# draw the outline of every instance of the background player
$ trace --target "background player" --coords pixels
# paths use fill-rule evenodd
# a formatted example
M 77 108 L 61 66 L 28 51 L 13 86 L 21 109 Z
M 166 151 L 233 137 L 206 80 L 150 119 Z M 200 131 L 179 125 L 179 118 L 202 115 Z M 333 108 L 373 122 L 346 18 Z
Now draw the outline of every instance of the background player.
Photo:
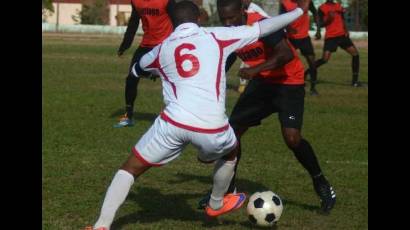
M 247 26 L 227 28 L 222 27 L 205 29 L 198 26 L 199 10 L 195 4 L 189 1 L 183 1 L 176 4 L 173 19 L 175 30 L 165 41 L 143 56 L 140 62 L 135 64 L 132 71 L 150 71 L 161 76 L 165 106 L 164 110 L 151 127 L 133 148 L 133 152 L 114 177 L 107 191 L 99 218 L 94 226 L 86 229 L 109 230 L 116 212 L 127 196 L 135 179 L 153 166 L 160 166 L 169 162 L 178 157 L 183 149 L 188 143 L 192 143 L 199 151 L 198 159 L 204 162 L 211 162 L 217 160 L 215 166 L 213 187 L 210 199 L 205 211 L 208 216 L 218 216 L 239 208 L 245 202 L 245 195 L 241 193 L 225 195 L 234 172 L 236 158 L 237 140 L 225 114 L 225 101 L 226 79 L 224 66 L 228 55 L 237 49 L 257 41 L 260 36 L 265 36 L 285 26 L 304 13 L 300 7 L 288 14 L 256 23 L 251 26 Z M 301 0 L 303 8 L 307 8 L 306 0 Z
M 352 56 L 351 69 L 352 67 L 352 80 L 351 85 L 354 87 L 360 87 L 363 85 L 358 81 L 359 75 L 359 69 L 360 65 L 359 60 L 359 54 L 351 39 L 350 39 L 348 30 L 344 21 L 344 16 L 345 10 L 340 3 L 335 2 L 332 0 L 328 0 L 319 7 L 318 13 L 320 20 L 320 25 L 326 28 L 324 45 L 322 58 L 316 61 L 315 64 L 316 68 L 328 62 L 331 56 L 331 53 L 336 51 L 339 46 L 347 52 Z M 309 69 L 305 72 L 311 72 Z
M 323 174 L 316 156 L 312 147 L 308 141 L 302 137 L 301 132 L 303 119 L 305 90 L 304 85 L 304 67 L 295 50 L 286 38 L 285 31 L 281 30 L 235 52 L 249 67 L 241 69 L 240 76 L 251 79 L 243 94 L 239 98 L 235 105 L 229 120 L 239 141 L 238 164 L 241 156 L 240 139 L 249 127 L 260 125 L 261 121 L 274 113 L 278 112 L 282 134 L 286 144 L 298 160 L 311 176 L 314 188 L 321 201 L 321 211 L 328 213 L 333 207 L 337 197 L 331 186 Z M 237 26 L 267 20 L 257 13 L 244 13 L 239 0 L 219 0 L 217 6 L 220 19 L 225 26 Z M 228 192 L 236 191 L 234 175 Z M 199 202 L 199 207 L 204 207 L 208 198 L 206 197 Z M 233 63 L 228 61 L 228 66 Z
M 160 43 L 171 34 L 173 27 L 169 16 L 175 3 L 175 0 L 153 0 L 149 1 L 141 0 L 131 0 L 132 9 L 131 16 L 122 42 L 118 50 L 118 55 L 120 58 L 123 54 L 131 45 L 138 28 L 140 19 L 141 19 L 144 34 L 141 43 L 134 53 L 129 69 L 128 75 L 126 79 L 125 88 L 125 114 L 120 119 L 119 123 L 113 127 L 119 128 L 134 125 L 133 115 L 134 109 L 134 104 L 137 94 L 138 86 L 142 73 L 135 73 L 135 75 L 131 72 L 131 68 L 134 64 L 139 62 L 140 58 L 151 50 L 155 46 Z
M 308 64 L 310 71 L 310 83 L 311 81 L 310 90 L 310 95 L 319 95 L 315 87 L 317 80 L 317 71 L 315 65 L 315 54 L 313 46 L 311 39 L 309 35 L 310 22 L 310 18 L 308 12 L 305 12 L 303 16 L 288 26 L 286 29 L 289 40 L 296 49 L 300 49 L 301 53 L 305 58 Z M 280 7 L 280 13 L 284 13 L 292 10 L 298 6 L 295 0 L 281 0 Z M 316 38 L 320 40 L 320 36 L 319 18 L 315 7 L 312 1 L 309 7 L 309 9 L 311 12 L 315 21 L 317 28 Z

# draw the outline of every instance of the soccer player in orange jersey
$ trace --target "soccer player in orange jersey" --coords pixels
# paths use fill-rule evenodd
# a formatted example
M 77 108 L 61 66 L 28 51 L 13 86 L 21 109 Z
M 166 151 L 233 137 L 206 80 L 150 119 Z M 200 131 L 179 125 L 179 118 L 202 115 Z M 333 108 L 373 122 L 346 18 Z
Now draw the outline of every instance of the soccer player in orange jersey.
M 305 14 L 286 28 L 287 34 L 289 40 L 296 49 L 300 49 L 301 53 L 305 58 L 309 66 L 310 72 L 310 83 L 311 81 L 310 90 L 310 95 L 319 95 L 315 87 L 317 80 L 317 71 L 315 65 L 315 54 L 313 46 L 309 35 L 310 21 L 308 12 L 305 12 Z M 281 0 L 280 5 L 280 13 L 284 13 L 292 10 L 298 6 L 296 0 Z M 318 30 L 316 34 L 316 38 L 320 40 L 320 31 L 318 18 L 317 11 L 312 1 L 309 7 L 309 11 L 311 11 L 315 20 Z
M 132 72 L 131 69 L 134 64 L 139 62 L 142 56 L 152 50 L 152 48 L 163 41 L 173 30 L 173 25 L 169 16 L 175 3 L 175 0 L 152 0 L 148 1 L 144 0 L 131 0 L 132 10 L 131 16 L 122 42 L 118 50 L 118 56 L 122 56 L 125 51 L 130 47 L 133 41 L 139 25 L 139 21 L 141 20 L 144 33 L 141 43 L 134 53 L 129 69 L 128 75 L 126 79 L 125 90 L 125 114 L 120 119 L 119 123 L 113 126 L 117 128 L 131 126 L 134 124 L 133 118 L 134 104 L 137 94 L 138 85 L 141 77 L 147 75 L 147 73 L 138 72 Z
M 321 26 L 326 28 L 325 38 L 322 58 L 316 61 L 315 64 L 316 68 L 328 62 L 331 56 L 331 53 L 336 51 L 339 46 L 352 56 L 351 69 L 352 67 L 352 80 L 351 85 L 354 87 L 359 87 L 364 86 L 358 81 L 359 75 L 359 54 L 357 50 L 349 36 L 349 32 L 346 27 L 344 20 L 344 16 L 345 10 L 340 3 L 335 2 L 332 0 L 328 0 L 319 7 L 318 14 L 321 22 Z
M 304 86 L 304 67 L 295 50 L 286 37 L 284 29 L 260 39 L 256 42 L 236 51 L 236 55 L 250 67 L 240 69 L 239 76 L 250 80 L 247 86 L 235 105 L 229 119 L 230 125 L 233 127 L 239 143 L 237 166 L 241 157 L 240 138 L 250 127 L 261 125 L 261 121 L 274 113 L 278 113 L 282 134 L 285 142 L 296 158 L 308 172 L 312 179 L 314 189 L 321 200 L 321 210 L 326 213 L 330 212 L 336 201 L 336 194 L 324 175 L 321 169 L 315 153 L 311 145 L 301 134 L 303 120 L 305 91 Z M 218 0 L 217 4 L 220 20 L 226 26 L 248 25 L 258 21 L 267 20 L 258 13 L 246 13 L 241 5 L 241 0 Z M 235 173 L 228 192 L 232 193 L 236 190 L 235 181 Z M 226 71 L 234 62 L 234 58 L 228 58 Z M 199 203 L 199 207 L 204 207 L 208 198 L 204 197 Z

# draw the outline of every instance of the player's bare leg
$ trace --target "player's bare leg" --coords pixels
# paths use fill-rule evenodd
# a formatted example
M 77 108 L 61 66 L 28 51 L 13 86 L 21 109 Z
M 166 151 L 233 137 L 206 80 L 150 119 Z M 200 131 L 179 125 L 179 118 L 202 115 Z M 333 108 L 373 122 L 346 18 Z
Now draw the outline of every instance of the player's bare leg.
M 336 201 L 336 195 L 333 189 L 323 174 L 319 165 L 319 163 L 312 147 L 309 142 L 302 137 L 299 129 L 282 127 L 282 134 L 285 141 L 290 150 L 292 150 L 296 158 L 309 173 L 313 181 L 313 185 L 315 190 L 321 201 L 321 211 L 328 214 L 333 207 Z
M 361 87 L 362 85 L 362 84 L 358 82 L 359 72 L 360 62 L 359 55 L 358 51 L 355 46 L 351 46 L 345 49 L 345 51 L 349 53 L 352 57 L 352 64 L 351 62 L 352 68 L 352 86 L 355 87 Z
M 96 229 L 104 229 L 108 230 L 113 222 L 116 212 L 120 206 L 125 200 L 135 179 L 151 167 L 145 165 L 132 153 L 127 160 L 116 173 L 110 185 L 107 190 L 99 218 L 95 224 L 93 228 Z

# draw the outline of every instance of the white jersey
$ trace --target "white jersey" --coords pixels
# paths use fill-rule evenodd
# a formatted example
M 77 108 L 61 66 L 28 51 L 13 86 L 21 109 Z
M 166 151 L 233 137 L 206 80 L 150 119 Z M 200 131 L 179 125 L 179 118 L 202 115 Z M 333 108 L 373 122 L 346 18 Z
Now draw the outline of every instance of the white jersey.
M 234 51 L 258 40 L 260 33 L 260 29 L 257 23 L 251 26 L 227 27 L 214 27 L 206 28 L 200 27 L 193 23 L 185 23 L 178 26 L 170 36 L 143 57 L 139 63 L 141 68 L 161 76 L 163 88 L 163 96 L 166 107 L 161 114 L 162 118 L 172 124 L 188 130 L 209 133 L 213 133 L 228 129 L 228 119 L 225 113 L 225 94 L 226 86 L 225 65 L 227 57 Z
M 246 12 L 251 13 L 256 13 L 254 12 L 258 13 L 264 17 L 270 17 L 260 6 L 252 2 L 249 5 L 247 10 L 246 11 Z

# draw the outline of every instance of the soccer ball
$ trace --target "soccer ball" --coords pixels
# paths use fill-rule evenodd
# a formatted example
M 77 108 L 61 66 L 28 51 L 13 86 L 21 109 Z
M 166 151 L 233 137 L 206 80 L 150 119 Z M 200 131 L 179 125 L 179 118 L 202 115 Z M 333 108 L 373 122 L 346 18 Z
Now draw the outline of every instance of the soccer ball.
M 262 192 L 257 192 L 252 195 L 249 199 L 247 207 L 247 212 L 249 220 L 254 224 L 261 226 L 272 226 L 279 220 L 283 210 L 283 206 L 281 198 L 277 195 L 271 191 L 266 191 Z

